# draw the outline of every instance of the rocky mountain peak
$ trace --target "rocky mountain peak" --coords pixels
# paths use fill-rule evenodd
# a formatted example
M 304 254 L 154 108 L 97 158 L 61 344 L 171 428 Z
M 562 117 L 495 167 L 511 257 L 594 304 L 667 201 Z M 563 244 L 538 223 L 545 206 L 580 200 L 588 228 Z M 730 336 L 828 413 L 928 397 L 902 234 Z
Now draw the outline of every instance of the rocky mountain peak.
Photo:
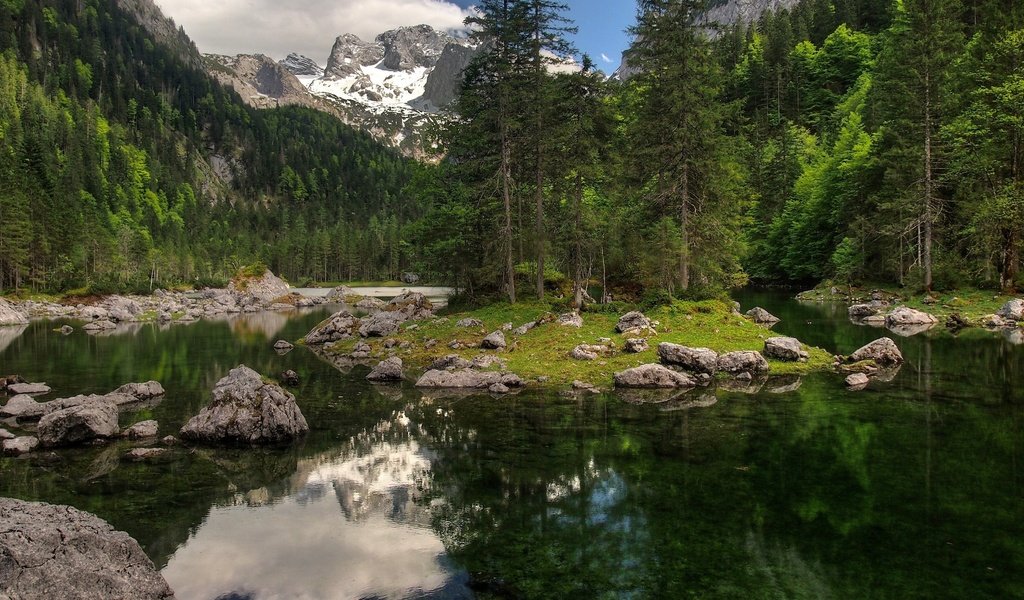
M 352 34 L 344 34 L 336 39 L 329 58 L 324 74 L 327 77 L 344 78 L 359 72 L 361 66 L 370 66 L 379 62 L 384 58 L 385 52 L 384 44 L 376 41 L 367 42 Z
M 398 71 L 410 70 L 418 67 L 427 68 L 433 68 L 436 64 L 446 46 L 454 42 L 454 38 L 444 32 L 440 32 L 427 25 L 420 25 L 403 27 L 383 33 L 377 36 L 376 41 L 384 47 L 385 51 L 381 68 Z
M 279 63 L 280 65 L 294 75 L 301 77 L 318 77 L 324 75 L 324 68 L 319 65 L 313 60 L 300 54 L 292 53 Z

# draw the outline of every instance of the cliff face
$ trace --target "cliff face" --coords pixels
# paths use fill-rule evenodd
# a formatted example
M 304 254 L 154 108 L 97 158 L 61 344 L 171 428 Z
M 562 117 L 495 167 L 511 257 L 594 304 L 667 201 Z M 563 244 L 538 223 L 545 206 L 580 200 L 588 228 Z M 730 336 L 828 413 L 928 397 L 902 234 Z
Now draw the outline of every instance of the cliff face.
M 260 54 L 254 55 L 239 55 L 232 57 L 217 55 L 205 55 L 207 71 L 223 84 L 233 87 L 246 102 L 258 108 L 271 108 L 284 105 L 298 105 L 321 108 L 295 75 L 267 56 Z
M 192 66 L 198 68 L 202 66 L 202 57 L 192 40 L 177 26 L 173 20 L 165 16 L 159 7 L 151 0 L 117 0 L 118 7 L 135 17 L 139 24 L 159 42 L 172 49 L 186 62 Z
M 425 110 L 434 111 L 444 108 L 451 104 L 458 95 L 463 78 L 464 71 L 478 54 L 480 50 L 459 44 L 450 43 L 445 47 L 436 64 L 426 80 L 422 100 Z

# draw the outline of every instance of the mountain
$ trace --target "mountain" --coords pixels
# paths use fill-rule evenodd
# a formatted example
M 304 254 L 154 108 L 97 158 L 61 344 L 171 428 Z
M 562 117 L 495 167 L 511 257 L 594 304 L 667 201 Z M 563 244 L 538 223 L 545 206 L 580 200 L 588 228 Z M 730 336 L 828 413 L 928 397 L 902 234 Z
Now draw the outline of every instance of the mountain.
M 430 157 L 424 145 L 424 132 L 456 97 L 464 71 L 478 51 L 469 43 L 426 25 L 416 25 L 383 32 L 368 42 L 352 34 L 344 34 L 336 38 L 325 67 L 321 69 L 314 60 L 292 53 L 273 69 L 263 55 L 241 55 L 234 57 L 207 55 L 205 62 L 208 71 L 219 80 L 234 87 L 250 105 L 260 108 L 294 104 L 316 108 L 334 115 L 346 123 L 370 133 L 375 139 L 392 146 L 408 156 L 421 159 Z

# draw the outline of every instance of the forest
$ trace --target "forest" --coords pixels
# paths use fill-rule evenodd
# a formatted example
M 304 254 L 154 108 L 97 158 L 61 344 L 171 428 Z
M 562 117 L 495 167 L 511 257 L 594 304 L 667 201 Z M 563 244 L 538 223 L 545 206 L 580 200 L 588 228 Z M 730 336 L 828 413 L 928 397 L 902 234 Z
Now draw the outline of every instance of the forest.
M 244 265 L 260 260 L 293 282 L 392 279 L 409 270 L 432 282 L 453 284 L 478 299 L 574 295 L 578 305 L 588 297 L 709 297 L 746 284 L 872 283 L 924 290 L 970 287 L 1007 291 L 1020 287 L 1024 215 L 1024 5 L 1015 0 L 805 0 L 748 24 L 720 25 L 706 20 L 707 0 L 640 0 L 627 78 L 609 78 L 584 56 L 573 73 L 550 67 L 573 51 L 566 6 L 554 0 L 483 0 L 468 24 L 485 50 L 470 66 L 452 115 L 435 124 L 436 164 L 415 164 L 327 115 L 296 107 L 257 111 L 203 73 L 186 49 L 158 43 L 126 12 L 102 0 L 2 0 L 0 9 L 0 288 L 42 291 L 140 289 L 222 281 Z

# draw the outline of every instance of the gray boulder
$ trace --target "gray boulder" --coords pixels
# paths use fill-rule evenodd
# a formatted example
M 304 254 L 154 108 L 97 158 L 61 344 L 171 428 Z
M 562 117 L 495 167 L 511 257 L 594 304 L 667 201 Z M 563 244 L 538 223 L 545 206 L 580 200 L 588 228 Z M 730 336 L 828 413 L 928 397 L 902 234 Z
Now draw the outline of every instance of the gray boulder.
M 42 395 L 50 392 L 51 388 L 44 383 L 16 383 L 7 385 L 7 393 L 18 395 Z
M 582 328 L 584 323 L 582 317 L 577 313 L 573 312 L 560 315 L 557 319 L 557 323 L 560 325 L 578 328 Z
M 251 296 L 266 303 L 290 294 L 290 287 L 286 282 L 273 274 L 270 270 L 266 270 L 260 277 L 241 278 L 231 282 L 228 287 L 229 291 L 242 295 Z
M 806 361 L 809 357 L 809 353 L 803 349 L 801 342 L 795 338 L 778 336 L 770 338 L 765 341 L 764 356 L 785 361 Z
M 616 326 L 616 332 L 621 333 L 638 332 L 652 328 L 652 322 L 642 313 L 638 311 L 633 311 L 621 316 Z
M 849 307 L 848 312 L 849 316 L 854 319 L 863 319 L 872 316 L 877 315 L 879 311 L 879 307 L 872 304 L 857 304 Z
M 215 385 L 210 404 L 186 423 L 180 432 L 181 437 L 195 441 L 210 443 L 242 443 L 255 444 L 289 442 L 309 432 L 309 426 L 296 403 L 294 396 L 277 385 L 265 383 L 259 373 L 241 364 Z
M 769 366 L 763 355 L 755 351 L 739 351 L 725 354 L 719 356 L 717 364 L 718 370 L 735 375 L 746 373 L 753 375 L 768 372 Z
M 401 323 L 406 320 L 402 314 L 397 312 L 392 312 L 382 311 L 363 319 L 359 328 L 359 333 L 363 338 L 378 337 L 387 337 L 397 332 Z
M 338 303 L 345 302 L 347 298 L 357 295 L 353 289 L 347 286 L 342 285 L 334 288 L 327 293 L 325 297 L 329 302 L 336 302 Z
M 662 365 L 656 364 L 647 364 L 620 372 L 614 374 L 613 378 L 617 387 L 632 388 L 672 388 L 695 387 L 697 383 L 693 378 L 687 375 L 670 369 Z
M 388 312 L 397 313 L 401 314 L 401 320 L 416 320 L 425 319 L 433 316 L 434 307 L 432 303 L 423 293 L 407 291 L 394 298 L 385 305 L 384 310 Z
M 773 315 L 766 310 L 760 307 L 755 307 L 747 312 L 746 315 L 756 323 L 764 325 L 774 325 L 782 320 Z
M 3 407 L 0 407 L 0 418 L 14 418 L 27 420 L 40 418 L 44 414 L 46 403 L 39 403 L 30 396 L 26 395 L 16 395 L 9 400 Z
M 886 316 L 886 327 L 898 326 L 921 325 L 929 325 L 937 323 L 938 319 L 933 315 L 903 306 L 900 306 Z
M 304 338 L 307 345 L 316 346 L 352 337 L 359 326 L 360 321 L 347 311 L 342 310 L 327 318 L 311 330 Z
M 100 439 L 114 438 L 118 433 L 118 407 L 114 402 L 107 400 L 97 400 L 51 412 L 43 416 L 38 425 L 37 434 L 43 447 L 52 447 L 73 445 Z
M 18 456 L 29 453 L 36 449 L 39 445 L 39 441 L 36 437 L 28 436 L 24 436 L 3 440 L 2 445 L 3 454 L 14 456 Z M 0 570 L 0 579 L 2 579 L 2 570 Z M 1 587 L 3 582 L 0 582 Z
M 174 593 L 137 542 L 124 532 L 117 531 L 102 519 L 71 507 L 29 502 L 0 498 L 0 558 L 0 597 L 27 600 L 62 598 L 130 598 L 134 600 L 171 600 Z
M 380 310 L 386 306 L 386 303 L 377 298 L 371 297 L 364 297 L 355 304 L 356 308 L 369 311 Z
M 123 432 L 124 437 L 133 440 L 152 438 L 158 436 L 159 423 L 155 420 L 146 420 L 133 425 Z
M 538 323 L 534 321 L 524 324 L 514 329 L 513 333 L 519 336 L 525 335 L 527 333 L 531 330 L 537 327 Z
M 294 345 L 284 340 L 278 340 L 273 346 L 276 351 L 283 352 L 291 351 L 294 347 Z
M 495 394 L 506 394 L 510 392 L 509 387 L 504 384 L 499 382 L 491 385 L 488 389 L 489 392 Z
M 575 360 L 584 361 L 591 361 L 595 360 L 599 357 L 599 353 L 605 349 L 602 347 L 582 344 L 575 347 L 570 353 L 570 357 Z
M 483 339 L 480 346 L 484 349 L 490 349 L 495 350 L 504 349 L 507 345 L 503 332 L 499 331 L 495 331 Z
M 473 366 L 474 364 L 456 354 L 450 354 L 435 360 L 430 367 L 433 370 L 437 370 L 442 371 L 452 369 L 467 369 Z
M 28 323 L 27 317 L 15 309 L 14 305 L 5 299 L 0 298 L 0 326 L 23 325 Z
M 432 370 L 428 371 L 417 381 L 416 386 L 426 388 L 452 388 L 479 389 L 488 388 L 496 383 L 500 383 L 508 387 L 523 387 L 523 381 L 517 375 L 510 373 L 503 373 L 470 369 L 462 369 L 450 371 Z
M 647 351 L 649 348 L 648 340 L 643 338 L 631 338 L 626 340 L 624 347 L 624 351 L 628 353 L 639 353 Z
M 391 357 L 379 363 L 367 376 L 366 379 L 375 382 L 397 382 L 403 380 L 403 362 L 401 358 L 397 357 Z
M 866 345 L 850 355 L 849 360 L 852 362 L 859 362 L 867 360 L 872 360 L 881 367 L 891 367 L 901 365 L 904 360 L 903 356 L 899 349 L 893 340 L 889 338 L 881 338 Z
M 1020 299 L 1013 299 L 1004 304 L 1004 305 L 997 313 L 997 315 L 1005 319 L 1015 321 L 1024 321 L 1024 300 Z
M 676 344 L 662 343 L 658 347 L 658 352 L 661 363 L 678 366 L 690 372 L 714 375 L 718 369 L 719 354 L 707 348 L 692 348 Z
M 479 319 L 473 318 L 463 318 L 456 322 L 456 326 L 462 328 L 469 328 L 482 327 L 483 323 Z
M 112 392 L 112 394 L 116 394 L 127 395 L 133 397 L 137 400 L 142 401 L 162 396 L 166 393 L 160 382 L 152 381 L 142 383 L 130 383 L 123 385 Z

